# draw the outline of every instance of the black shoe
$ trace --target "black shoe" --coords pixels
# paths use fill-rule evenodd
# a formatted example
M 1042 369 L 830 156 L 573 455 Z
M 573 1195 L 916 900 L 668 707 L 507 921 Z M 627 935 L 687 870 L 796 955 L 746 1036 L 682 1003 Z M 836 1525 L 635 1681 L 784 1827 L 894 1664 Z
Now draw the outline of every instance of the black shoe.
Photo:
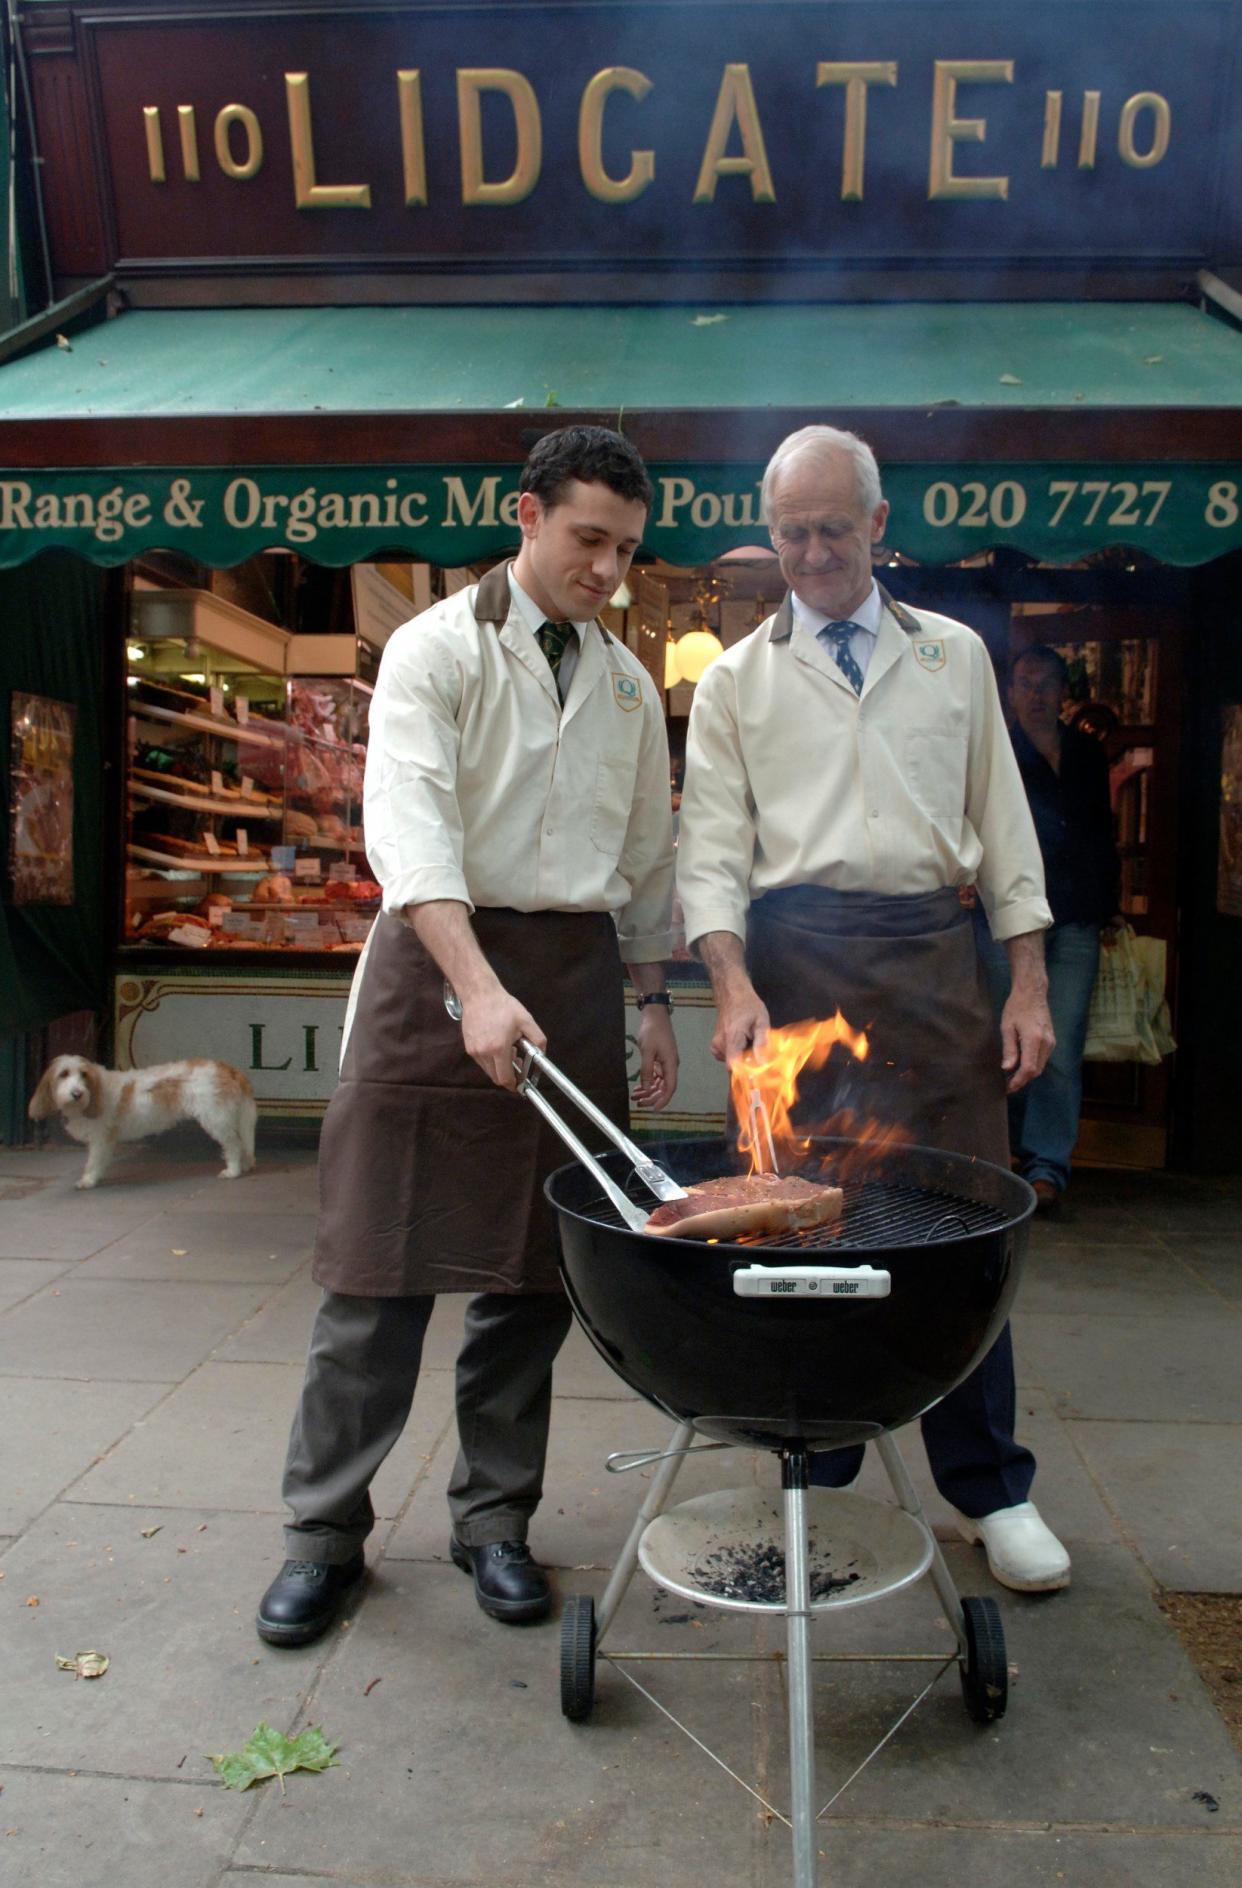
M 288 1559 L 262 1598 L 256 1618 L 256 1629 L 260 1638 L 270 1644 L 288 1647 L 308 1644 L 323 1635 L 334 1622 L 348 1589 L 358 1581 L 366 1567 L 362 1551 L 345 1563 L 334 1564 Z
M 505 1623 L 521 1623 L 542 1618 L 549 1610 L 551 1598 L 546 1573 L 532 1561 L 526 1542 L 512 1540 L 470 1548 L 451 1537 L 450 1554 L 455 1566 L 473 1575 L 477 1604 L 490 1616 Z

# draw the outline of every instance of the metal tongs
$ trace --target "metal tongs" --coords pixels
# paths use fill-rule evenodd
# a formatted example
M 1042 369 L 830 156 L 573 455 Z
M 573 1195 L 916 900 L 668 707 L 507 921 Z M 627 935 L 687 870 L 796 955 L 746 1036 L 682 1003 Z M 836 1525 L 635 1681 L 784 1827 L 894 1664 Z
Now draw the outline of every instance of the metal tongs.
M 518 1079 L 518 1093 L 531 1102 L 579 1161 L 585 1165 L 627 1224 L 636 1232 L 644 1229 L 650 1214 L 629 1198 L 565 1122 L 538 1086 L 540 1076 L 547 1076 L 628 1160 L 637 1176 L 661 1202 L 688 1198 L 685 1189 L 623 1133 L 559 1067 L 541 1050 L 524 1037 L 518 1040 L 512 1066 Z M 444 986 L 445 1007 L 452 1020 L 461 1022 L 462 1003 L 447 980 Z

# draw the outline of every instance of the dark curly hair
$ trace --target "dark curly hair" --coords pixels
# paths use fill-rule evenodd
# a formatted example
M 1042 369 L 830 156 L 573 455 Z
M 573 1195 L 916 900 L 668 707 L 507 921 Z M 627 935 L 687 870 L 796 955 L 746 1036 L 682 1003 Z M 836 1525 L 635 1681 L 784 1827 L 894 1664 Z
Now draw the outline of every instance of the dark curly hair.
M 586 424 L 561 428 L 542 437 L 530 452 L 520 479 L 519 490 L 532 492 L 548 509 L 563 501 L 570 482 L 602 483 L 624 499 L 637 501 L 650 511 L 655 492 L 639 453 L 621 434 L 606 428 Z

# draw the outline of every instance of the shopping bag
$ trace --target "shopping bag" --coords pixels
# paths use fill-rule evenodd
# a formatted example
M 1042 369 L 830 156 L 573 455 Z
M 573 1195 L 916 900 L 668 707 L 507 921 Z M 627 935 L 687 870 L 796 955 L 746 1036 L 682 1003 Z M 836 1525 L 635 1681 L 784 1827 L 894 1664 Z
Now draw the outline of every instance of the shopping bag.
M 1166 985 L 1167 945 L 1163 938 L 1132 934 L 1132 946 L 1142 969 L 1147 988 L 1148 1019 L 1155 1048 L 1160 1057 L 1170 1054 L 1177 1047 L 1171 1029 L 1171 1016 L 1165 994 Z
M 1166 947 L 1162 939 L 1137 937 L 1129 925 L 1119 930 L 1113 941 L 1101 943 L 1099 967 L 1090 1005 L 1084 1059 L 1094 1061 L 1131 1061 L 1154 1066 L 1174 1047 L 1164 990 Z

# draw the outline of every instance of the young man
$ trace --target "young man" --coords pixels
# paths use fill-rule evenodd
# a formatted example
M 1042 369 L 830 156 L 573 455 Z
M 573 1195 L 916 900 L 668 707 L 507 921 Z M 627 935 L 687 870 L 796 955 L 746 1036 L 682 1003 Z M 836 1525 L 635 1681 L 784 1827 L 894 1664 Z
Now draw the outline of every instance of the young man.
M 660 964 L 669 955 L 673 864 L 668 751 L 660 697 L 639 662 L 594 619 L 624 578 L 645 527 L 653 490 L 637 452 L 615 432 L 574 426 L 540 440 L 521 475 L 518 557 L 404 626 L 387 644 L 372 705 L 364 803 L 367 852 L 385 895 L 352 988 L 339 1085 L 324 1120 L 314 1277 L 324 1287 L 282 1488 L 292 1512 L 285 1565 L 261 1601 L 256 1629 L 270 1644 L 301 1645 L 325 1632 L 363 1566 L 363 1543 L 374 1522 L 369 1483 L 406 1423 L 436 1292 L 471 1292 L 456 1382 L 460 1449 L 449 1490 L 452 1560 L 473 1577 L 478 1604 L 502 1622 L 537 1619 L 549 1606 L 548 1582 L 526 1547 L 527 1527 L 542 1493 L 553 1363 L 571 1321 L 557 1271 L 555 1226 L 541 1184 L 565 1157 L 562 1144 L 515 1090 L 514 1050 L 522 1037 L 542 1048 L 618 1123 L 627 1120 L 621 958 L 641 998 L 639 1102 L 660 1109 L 673 1096 L 678 1066 Z M 460 1026 L 445 1011 L 446 983 L 461 1000 Z
M 1050 921 L 1038 848 L 984 645 L 964 624 L 897 605 L 875 582 L 871 560 L 888 515 L 875 458 L 861 438 L 826 427 L 809 427 L 782 442 L 764 478 L 764 512 L 790 593 L 775 615 L 711 667 L 697 691 L 690 723 L 677 870 L 688 936 L 710 971 L 719 1009 L 714 1051 L 728 1062 L 775 1026 L 840 1010 L 871 1037 L 872 1055 L 850 1073 L 849 1106 L 905 1128 L 913 1141 L 1007 1164 L 1005 1098 L 1038 1075 L 1052 1046 L 1040 934 Z M 1068 1584 L 1069 1558 L 1028 1498 L 1035 1458 L 1016 1441 L 1012 1352 L 1007 1328 L 981 1366 L 923 1417 L 923 1433 L 937 1487 L 956 1506 L 965 1538 L 983 1541 L 994 1576 L 1009 1586 L 1036 1591 Z M 955 887 L 976 880 L 1013 971 L 998 1039 L 968 917 Z M 833 1063 L 800 1089 L 798 1121 L 813 1131 L 840 1106 Z M 816 1456 L 812 1480 L 840 1487 L 857 1474 L 862 1449 Z

